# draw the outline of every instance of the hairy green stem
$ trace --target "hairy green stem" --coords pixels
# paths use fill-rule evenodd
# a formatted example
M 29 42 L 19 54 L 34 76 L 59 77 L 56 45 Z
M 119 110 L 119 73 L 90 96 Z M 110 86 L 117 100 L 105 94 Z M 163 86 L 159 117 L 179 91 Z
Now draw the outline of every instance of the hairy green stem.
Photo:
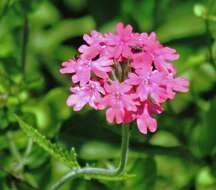
M 106 169 L 102 168 L 86 167 L 72 170 L 55 183 L 49 190 L 56 190 L 68 180 L 74 178 L 87 175 L 89 176 L 93 175 L 106 176 L 116 176 L 123 173 L 125 169 L 127 162 L 128 156 L 129 138 L 129 126 L 125 126 L 122 126 L 122 133 L 121 152 L 121 156 L 118 167 L 114 169 Z
M 123 124 L 122 129 L 122 139 L 121 144 L 122 142 L 121 147 L 121 157 L 118 168 L 117 167 L 115 175 L 117 174 L 121 174 L 124 170 L 126 166 L 128 157 L 129 145 L 129 126 L 125 125 L 125 127 Z
M 28 18 L 27 13 L 25 13 L 24 18 L 23 31 L 22 36 L 22 40 L 21 55 L 21 66 L 23 74 L 24 79 L 25 78 L 26 62 L 27 48 L 29 33 L 29 29 Z

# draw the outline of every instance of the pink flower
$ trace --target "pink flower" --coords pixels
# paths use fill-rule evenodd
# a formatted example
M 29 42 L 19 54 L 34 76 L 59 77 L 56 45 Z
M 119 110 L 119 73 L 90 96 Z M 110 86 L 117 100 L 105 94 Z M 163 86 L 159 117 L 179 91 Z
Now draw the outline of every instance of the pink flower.
M 133 61 L 131 63 L 131 67 L 133 67 L 135 69 L 150 70 L 148 69 L 152 70 L 152 61 L 153 61 L 151 56 L 147 53 L 143 52 L 139 53 L 134 54 L 132 58 L 133 58 Z
M 85 59 L 78 59 L 77 62 L 73 61 L 71 61 L 63 63 L 63 67 L 60 71 L 63 73 L 69 73 L 74 74 L 72 77 L 73 82 L 75 83 L 80 82 L 81 85 L 83 85 L 87 83 L 90 79 L 93 72 L 96 76 L 97 76 L 104 79 L 108 79 L 108 75 L 107 73 L 111 71 L 111 66 L 113 63 L 113 61 L 104 57 L 102 57 L 94 61 Z
M 167 101 L 174 98 L 177 92 L 188 92 L 189 81 L 182 77 L 176 77 L 176 68 L 170 63 L 180 57 L 174 49 L 161 45 L 157 39 L 155 33 L 148 34 L 146 33 L 135 33 L 130 25 L 125 26 L 121 23 L 116 24 L 116 33 L 111 32 L 103 34 L 93 30 L 89 35 L 84 35 L 84 39 L 87 44 L 81 45 L 79 49 L 80 55 L 75 59 L 71 59 L 63 63 L 60 72 L 63 74 L 71 74 L 72 82 L 71 95 L 68 97 L 67 104 L 72 107 L 74 111 L 80 111 L 87 103 L 94 109 L 99 110 L 106 109 L 106 118 L 109 123 L 129 123 L 133 121 L 137 121 L 137 127 L 141 133 L 146 134 L 149 132 L 155 132 L 157 128 L 157 122 L 154 116 L 163 112 L 162 105 Z
M 81 45 L 79 48 L 79 52 L 83 54 L 80 55 L 85 59 L 90 59 L 94 58 L 102 52 L 104 48 L 106 48 L 105 42 L 105 38 L 102 35 L 102 34 L 96 31 L 92 31 L 90 34 L 90 35 L 85 34 L 83 37 L 83 38 L 87 43 L 89 45 Z
M 115 58 L 113 59 L 118 59 L 122 57 L 128 58 L 131 54 L 131 50 L 130 46 L 132 46 L 134 42 L 134 35 L 132 31 L 133 29 L 131 25 L 127 25 L 125 28 L 124 25 L 122 23 L 118 23 L 116 26 L 116 34 L 111 33 L 107 33 L 106 35 L 108 47 L 108 56 Z
M 165 81 L 166 85 L 166 89 L 168 96 L 169 99 L 173 99 L 175 96 L 176 92 L 187 92 L 188 90 L 189 85 L 189 81 L 186 79 L 182 77 L 180 77 L 174 78 L 172 74 L 170 74 L 167 76 L 167 80 Z
M 157 128 L 157 121 L 152 116 L 152 114 L 156 114 L 155 113 L 159 114 L 164 110 L 159 106 L 161 105 L 154 104 L 150 101 L 145 101 L 139 109 L 137 115 L 137 126 L 140 132 L 144 134 L 147 134 L 148 131 L 153 132 L 155 132 Z
M 115 120 L 117 124 L 124 122 L 125 114 L 126 110 L 129 111 L 136 111 L 136 103 L 134 103 L 133 96 L 133 95 L 127 93 L 130 91 L 131 88 L 132 87 L 124 83 L 120 83 L 117 81 L 112 81 L 111 85 L 105 84 L 106 96 L 105 96 L 103 101 L 102 101 L 104 106 L 108 108 L 106 112 L 106 117 L 108 122 L 112 123 Z
M 179 56 L 176 52 L 176 50 L 171 48 L 162 46 L 158 40 L 156 39 L 156 35 L 153 31 L 149 36 L 145 33 L 142 33 L 140 36 L 140 40 L 143 44 L 145 52 L 146 52 L 150 55 L 151 55 L 154 62 L 155 66 L 158 70 L 163 71 L 174 73 L 175 73 L 175 69 L 173 65 L 169 64 L 170 61 L 174 61 L 178 59 L 179 57 Z
M 127 83 L 131 85 L 137 86 L 136 91 L 137 96 L 139 97 L 141 101 L 147 100 L 150 96 L 156 103 L 161 103 L 165 101 L 166 101 L 167 97 L 166 89 L 162 86 L 163 83 L 161 82 L 165 81 L 166 77 L 164 74 L 165 73 L 161 73 L 156 70 L 152 71 L 152 69 L 151 64 L 149 67 L 145 67 L 146 69 L 141 70 L 137 70 L 136 73 L 129 73 Z
M 71 59 L 70 60 L 63 62 L 62 67 L 60 70 L 61 73 L 64 74 L 71 74 L 75 72 L 75 68 L 74 70 L 76 63 L 76 61 Z
M 71 89 L 72 95 L 69 96 L 67 100 L 67 105 L 73 107 L 74 111 L 80 111 L 87 103 L 92 107 L 96 109 L 97 109 L 97 102 L 101 97 L 101 95 L 105 93 L 103 88 L 102 88 L 98 82 L 94 81 L 89 81 L 89 83 L 82 87 L 76 86 L 72 88 Z
M 174 79 L 173 84 L 173 90 L 177 92 L 188 92 L 189 82 L 188 80 L 182 77 L 178 77 Z
M 148 131 L 152 132 L 152 133 L 156 131 L 157 127 L 157 123 L 156 119 L 152 118 L 149 114 L 146 106 L 145 106 L 142 114 L 137 117 L 137 125 L 140 132 L 144 134 L 147 134 Z

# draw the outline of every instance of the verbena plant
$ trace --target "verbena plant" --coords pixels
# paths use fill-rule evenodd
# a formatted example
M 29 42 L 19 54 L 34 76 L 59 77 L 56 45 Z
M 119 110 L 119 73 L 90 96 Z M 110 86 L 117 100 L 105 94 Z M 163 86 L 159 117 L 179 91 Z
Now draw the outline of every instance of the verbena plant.
M 108 177 L 113 178 L 119 177 L 122 178 L 126 177 L 125 172 L 128 156 L 128 152 L 130 123 L 136 120 L 139 131 L 146 135 L 148 131 L 155 132 L 157 128 L 157 122 L 153 115 L 163 112 L 162 104 L 175 97 L 176 92 L 188 92 L 189 81 L 182 77 L 175 77 L 176 73 L 176 69 L 170 62 L 176 60 L 179 56 L 174 49 L 161 45 L 157 39 L 155 33 L 148 34 L 146 33 L 135 33 L 130 25 L 125 26 L 121 23 L 117 23 L 115 33 L 110 32 L 103 34 L 96 31 L 84 35 L 85 45 L 81 45 L 79 49 L 80 55 L 63 63 L 61 73 L 72 74 L 72 81 L 71 94 L 67 100 L 67 104 L 72 107 L 74 111 L 79 111 L 87 104 L 96 110 L 106 110 L 106 120 L 110 123 L 122 124 L 122 140 L 120 161 L 118 167 L 110 169 L 91 167 L 80 167 L 78 163 L 74 149 L 70 152 L 63 150 L 48 140 L 37 131 L 29 126 L 20 119 L 16 117 L 21 127 L 26 134 L 55 158 L 68 165 L 72 170 L 53 185 L 50 190 L 58 189 L 68 179 L 80 176 L 87 176 L 93 178 L 104 178 Z

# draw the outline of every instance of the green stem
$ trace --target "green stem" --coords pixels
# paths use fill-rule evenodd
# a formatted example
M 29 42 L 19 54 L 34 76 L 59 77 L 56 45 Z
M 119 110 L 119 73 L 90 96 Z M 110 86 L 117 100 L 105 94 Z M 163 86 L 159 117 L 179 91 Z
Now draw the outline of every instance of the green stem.
M 121 152 L 121 156 L 120 160 L 119 165 L 116 169 L 108 169 L 100 168 L 86 167 L 72 170 L 55 183 L 49 190 L 56 190 L 68 180 L 74 178 L 79 177 L 85 175 L 89 175 L 89 176 L 93 175 L 106 176 L 116 176 L 123 173 L 125 169 L 127 162 L 128 156 L 129 138 L 129 126 L 125 126 L 127 125 L 123 126 L 122 127 L 122 135 Z
M 22 157 L 21 154 L 20 154 L 18 149 L 16 145 L 13 140 L 13 137 L 11 132 L 8 132 L 7 135 L 8 140 L 9 144 L 10 151 L 13 156 L 16 160 L 17 162 L 21 162 L 22 161 Z
M 26 63 L 27 47 L 28 42 L 29 30 L 28 18 L 27 13 L 25 13 L 24 18 L 23 30 L 22 39 L 21 60 L 21 66 L 23 74 L 24 79 L 25 77 Z
M 28 157 L 32 150 L 33 141 L 32 138 L 29 137 L 28 142 L 24 155 L 25 158 Z
M 123 173 L 126 166 L 128 157 L 129 145 L 129 126 L 125 125 L 125 127 L 123 124 L 122 129 L 122 134 L 121 149 L 121 157 L 118 168 L 116 170 L 116 174 L 120 174 Z
M 29 138 L 28 141 L 28 143 L 25 151 L 23 155 L 22 156 L 21 160 L 17 166 L 16 169 L 18 170 L 22 170 L 26 164 L 28 160 L 28 157 L 32 150 L 32 148 L 33 142 L 31 138 Z

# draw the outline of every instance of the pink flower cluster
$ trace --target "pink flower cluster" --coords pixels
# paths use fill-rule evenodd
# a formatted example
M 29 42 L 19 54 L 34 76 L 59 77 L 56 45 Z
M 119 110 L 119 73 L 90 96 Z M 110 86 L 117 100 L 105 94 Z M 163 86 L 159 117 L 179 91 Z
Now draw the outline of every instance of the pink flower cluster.
M 89 34 L 85 34 L 83 38 L 87 44 L 79 46 L 80 55 L 76 58 L 64 62 L 60 71 L 63 74 L 72 74 L 72 80 L 71 94 L 67 100 L 67 104 L 72 107 L 75 111 L 79 111 L 87 104 L 97 110 L 106 109 L 106 118 L 109 123 L 129 123 L 136 120 L 139 131 L 146 135 L 148 131 L 155 132 L 157 128 L 157 122 L 154 116 L 163 112 L 162 104 L 167 101 L 175 97 L 176 92 L 188 92 L 189 81 L 182 77 L 175 77 L 176 71 L 174 66 L 170 62 L 180 58 L 175 49 L 163 46 L 156 38 L 156 34 L 152 32 L 149 36 L 147 33 L 135 33 L 130 25 L 125 26 L 121 23 L 116 24 L 116 33 L 109 32 L 104 34 L 94 31 Z

